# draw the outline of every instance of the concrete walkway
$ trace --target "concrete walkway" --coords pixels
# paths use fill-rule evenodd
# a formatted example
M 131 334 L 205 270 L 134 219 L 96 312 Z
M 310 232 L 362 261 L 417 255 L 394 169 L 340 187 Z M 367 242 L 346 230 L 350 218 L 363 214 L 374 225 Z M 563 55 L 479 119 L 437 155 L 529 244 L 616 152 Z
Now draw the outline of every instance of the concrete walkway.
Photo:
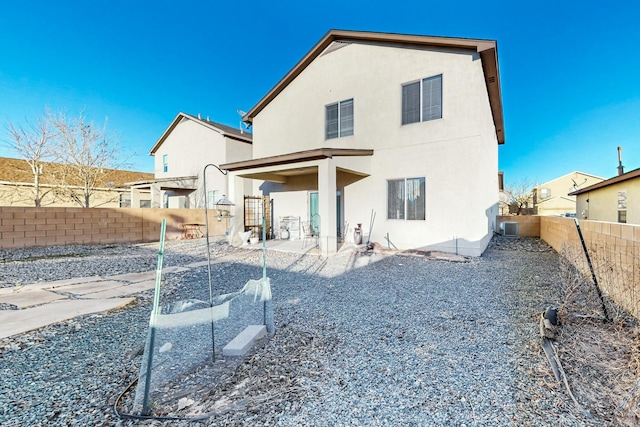
M 107 276 L 103 277 L 99 276 L 75 278 L 48 282 L 42 282 L 8 288 L 0 288 L 0 303 L 7 303 L 17 306 L 19 310 L 0 310 L 0 339 L 5 338 L 84 315 L 117 309 L 131 303 L 135 299 L 133 295 L 155 287 L 156 270 L 144 272 Z M 268 240 L 266 249 L 276 251 L 317 254 L 314 242 L 298 240 Z M 206 266 L 207 260 L 179 267 L 171 267 L 163 268 L 163 274 L 183 271 Z M 244 246 L 243 249 L 262 250 L 262 243 Z M 219 263 L 234 256 L 213 259 L 211 263 Z
M 155 287 L 156 270 L 146 272 L 125 274 L 103 277 L 96 276 L 39 283 L 0 289 L 0 303 L 7 303 L 17 306 L 19 310 L 0 310 L 0 339 L 19 334 L 73 318 L 82 315 L 107 311 L 122 307 L 134 301 L 133 295 Z M 184 271 L 198 267 L 202 262 L 184 267 L 169 267 L 163 269 L 163 274 Z

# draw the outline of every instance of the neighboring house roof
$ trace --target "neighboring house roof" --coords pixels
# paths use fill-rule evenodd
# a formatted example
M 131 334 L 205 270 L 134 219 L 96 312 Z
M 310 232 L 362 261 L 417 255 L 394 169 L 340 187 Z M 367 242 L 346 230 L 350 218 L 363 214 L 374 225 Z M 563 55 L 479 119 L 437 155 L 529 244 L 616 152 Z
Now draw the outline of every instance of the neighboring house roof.
M 405 47 L 409 46 L 469 49 L 479 53 L 482 61 L 484 75 L 489 97 L 498 143 L 503 144 L 505 140 L 503 115 L 497 53 L 497 42 L 492 40 L 440 37 L 386 33 L 335 30 L 330 30 L 251 110 L 242 118 L 245 122 L 252 123 L 255 116 L 263 109 L 319 56 L 334 42 L 349 42 L 382 43 L 389 45 Z
M 34 179 L 33 173 L 28 163 L 23 159 L 5 158 L 0 156 L 0 182 L 16 184 L 20 183 L 27 184 L 33 183 Z M 100 178 L 97 186 L 106 188 L 111 187 L 116 188 L 127 187 L 126 183 L 128 182 L 148 179 L 152 179 L 154 175 L 150 173 L 130 171 L 114 169 L 103 169 L 104 172 Z M 57 184 L 53 179 L 55 172 L 61 170 L 63 165 L 57 163 L 47 162 L 42 162 L 43 168 L 43 172 L 40 176 L 40 183 L 44 185 L 53 184 Z M 69 185 L 79 185 L 82 183 L 76 182 L 70 182 Z
M 173 121 L 150 150 L 149 155 L 154 155 L 160 146 L 183 119 L 188 119 L 194 121 L 219 133 L 227 137 L 251 144 L 252 142 L 252 133 L 238 129 L 215 122 L 188 114 L 181 112 L 179 112 Z
M 606 179 L 604 178 L 590 174 L 579 171 L 574 171 L 553 179 L 541 184 L 538 185 L 534 188 L 542 188 L 556 181 L 557 181 L 574 174 L 579 174 L 584 176 L 588 176 L 594 178 L 602 180 Z
M 568 195 L 577 195 L 589 192 L 598 189 L 622 182 L 640 177 L 640 168 L 628 172 L 601 182 L 571 193 Z

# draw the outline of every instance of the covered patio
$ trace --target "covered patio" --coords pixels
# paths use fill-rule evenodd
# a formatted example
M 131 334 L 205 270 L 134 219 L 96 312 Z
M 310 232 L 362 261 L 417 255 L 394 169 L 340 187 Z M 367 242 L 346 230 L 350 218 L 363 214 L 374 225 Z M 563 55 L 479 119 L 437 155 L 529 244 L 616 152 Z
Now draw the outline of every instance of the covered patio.
M 345 232 L 343 225 L 346 214 L 344 195 L 344 189 L 351 184 L 367 177 L 371 174 L 371 158 L 374 150 L 364 149 L 350 149 L 322 148 L 313 150 L 304 151 L 220 165 L 220 169 L 229 170 L 229 192 L 233 200 L 242 200 L 245 195 L 260 195 L 274 197 L 280 195 L 276 208 L 280 212 L 297 212 L 299 217 L 310 223 L 312 215 L 317 218 L 318 245 L 319 253 L 324 256 L 335 254 L 338 248 L 339 234 Z M 243 230 L 243 206 L 236 205 L 235 214 L 231 221 L 231 242 L 238 243 L 237 231 Z M 296 194 L 317 193 L 317 206 L 311 206 L 305 194 L 305 203 L 299 197 L 286 197 Z

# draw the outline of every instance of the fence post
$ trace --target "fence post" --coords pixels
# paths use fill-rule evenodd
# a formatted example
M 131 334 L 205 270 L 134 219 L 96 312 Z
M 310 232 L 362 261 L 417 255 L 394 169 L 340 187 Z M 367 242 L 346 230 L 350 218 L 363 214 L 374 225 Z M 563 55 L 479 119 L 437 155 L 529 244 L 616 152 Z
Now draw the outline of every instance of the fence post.
M 589 253 L 580 228 L 578 219 L 574 217 L 574 220 L 577 230 L 586 258 L 592 277 L 598 295 L 601 301 L 602 307 L 606 321 L 608 322 L 611 320 L 609 316 L 601 290 L 598 283 L 597 279 Z

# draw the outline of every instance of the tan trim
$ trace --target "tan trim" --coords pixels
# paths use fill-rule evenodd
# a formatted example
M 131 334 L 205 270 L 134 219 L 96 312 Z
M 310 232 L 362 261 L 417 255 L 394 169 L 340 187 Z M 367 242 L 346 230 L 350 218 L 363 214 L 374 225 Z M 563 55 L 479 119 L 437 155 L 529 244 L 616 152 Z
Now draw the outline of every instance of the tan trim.
M 640 177 L 640 168 L 626 173 L 590 186 L 580 190 L 568 194 L 571 196 L 582 194 L 611 185 L 622 182 L 632 179 Z
M 307 161 L 329 158 L 336 156 L 372 156 L 374 151 L 365 149 L 345 149 L 321 148 L 319 149 L 309 150 L 262 158 L 224 164 L 220 165 L 220 169 L 231 171 L 237 171 L 272 166 L 296 163 Z
M 493 40 L 454 38 L 388 33 L 330 30 L 248 113 L 242 118 L 245 122 L 252 123 L 255 116 L 263 109 L 283 90 L 334 41 L 347 41 L 366 42 L 420 46 L 470 49 L 480 53 L 497 138 L 499 144 L 503 144 L 505 140 L 498 61 L 497 56 L 497 42 Z

